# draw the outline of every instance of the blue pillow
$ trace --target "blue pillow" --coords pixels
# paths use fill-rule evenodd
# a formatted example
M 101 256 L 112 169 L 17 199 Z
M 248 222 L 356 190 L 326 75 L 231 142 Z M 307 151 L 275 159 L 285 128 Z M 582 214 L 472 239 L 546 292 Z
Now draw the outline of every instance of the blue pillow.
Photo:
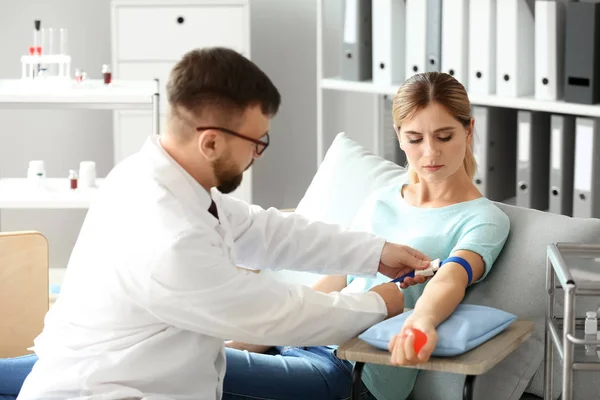
M 492 338 L 508 327 L 518 317 L 514 315 L 501 310 L 489 307 L 476 305 L 460 304 L 451 316 L 437 327 L 438 342 L 432 354 L 439 357 L 460 355 L 474 348 Z M 376 324 L 359 335 L 360 339 L 380 349 L 388 350 L 388 342 L 392 337 L 400 332 L 406 319 L 412 314 L 412 310 Z

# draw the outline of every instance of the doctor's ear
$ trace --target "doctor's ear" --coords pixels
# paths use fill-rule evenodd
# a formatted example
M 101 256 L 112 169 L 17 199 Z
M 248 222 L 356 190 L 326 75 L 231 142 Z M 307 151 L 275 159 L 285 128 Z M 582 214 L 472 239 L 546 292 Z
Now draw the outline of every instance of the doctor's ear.
M 217 130 L 211 129 L 207 129 L 209 130 L 201 131 L 197 137 L 197 146 L 199 150 L 205 157 L 209 161 L 213 161 L 219 158 L 225 147 L 224 139 L 222 135 Z

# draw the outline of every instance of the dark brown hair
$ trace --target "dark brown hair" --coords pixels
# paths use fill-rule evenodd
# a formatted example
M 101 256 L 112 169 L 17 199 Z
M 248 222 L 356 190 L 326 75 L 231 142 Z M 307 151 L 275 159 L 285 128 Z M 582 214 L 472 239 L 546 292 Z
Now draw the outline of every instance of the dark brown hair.
M 177 113 L 177 107 L 183 107 L 197 116 L 201 116 L 204 111 L 221 112 L 229 118 L 245 111 L 247 107 L 255 105 L 260 106 L 264 114 L 272 118 L 277 112 L 281 102 L 281 97 L 276 87 L 264 72 L 254 63 L 239 53 L 231 49 L 220 47 L 211 47 L 188 51 L 173 68 L 166 86 L 168 102 L 173 113 Z

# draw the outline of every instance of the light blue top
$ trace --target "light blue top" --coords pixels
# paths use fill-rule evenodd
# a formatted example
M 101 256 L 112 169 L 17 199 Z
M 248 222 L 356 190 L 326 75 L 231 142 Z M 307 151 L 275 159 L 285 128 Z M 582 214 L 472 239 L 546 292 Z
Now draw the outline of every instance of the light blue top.
M 432 259 L 444 260 L 457 250 L 470 250 L 480 255 L 485 263 L 485 271 L 482 280 L 486 277 L 503 247 L 509 234 L 510 225 L 509 218 L 491 201 L 484 197 L 439 208 L 421 208 L 410 205 L 401 195 L 401 184 L 394 184 L 375 191 L 365 202 L 357 215 L 352 229 L 371 232 L 391 242 L 407 245 L 420 251 Z M 401 399 L 404 394 L 411 392 L 418 370 L 370 365 L 365 366 L 364 381 L 370 391 L 380 400 Z M 348 276 L 348 285 L 342 292 L 360 292 L 365 291 L 378 284 L 391 281 L 388 277 L 378 274 L 375 278 L 367 277 Z M 424 290 L 426 284 L 412 286 L 404 290 L 405 307 L 414 308 L 416 302 Z

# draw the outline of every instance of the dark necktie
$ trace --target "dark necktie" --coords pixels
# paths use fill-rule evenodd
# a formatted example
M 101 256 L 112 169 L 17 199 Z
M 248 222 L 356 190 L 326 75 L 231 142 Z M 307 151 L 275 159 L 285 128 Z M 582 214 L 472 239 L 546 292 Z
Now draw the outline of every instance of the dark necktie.
M 208 210 L 216 219 L 219 219 L 218 212 L 216 205 L 214 201 L 212 201 L 210 206 Z

